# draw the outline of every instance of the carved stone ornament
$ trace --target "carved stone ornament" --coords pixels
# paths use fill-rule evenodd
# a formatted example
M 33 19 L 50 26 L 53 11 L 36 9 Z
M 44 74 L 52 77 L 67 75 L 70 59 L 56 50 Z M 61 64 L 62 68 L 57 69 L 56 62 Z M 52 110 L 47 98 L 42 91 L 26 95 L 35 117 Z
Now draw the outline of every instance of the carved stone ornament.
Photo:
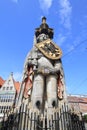
M 62 51 L 59 47 L 59 46 L 56 45 L 52 40 L 48 39 L 44 41 L 36 44 L 34 45 L 48 58 L 54 60 L 60 59 L 62 55 Z

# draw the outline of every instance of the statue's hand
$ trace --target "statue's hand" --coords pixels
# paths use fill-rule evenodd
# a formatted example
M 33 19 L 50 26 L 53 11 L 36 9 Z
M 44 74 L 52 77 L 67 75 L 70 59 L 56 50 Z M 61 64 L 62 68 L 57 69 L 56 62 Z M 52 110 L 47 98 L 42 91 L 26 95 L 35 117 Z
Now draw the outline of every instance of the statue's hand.
M 33 65 L 36 66 L 37 66 L 37 60 L 35 59 L 33 59 L 32 62 Z
M 37 66 L 37 60 L 35 59 L 31 59 L 33 60 L 29 60 L 28 63 L 29 64 L 36 66 Z

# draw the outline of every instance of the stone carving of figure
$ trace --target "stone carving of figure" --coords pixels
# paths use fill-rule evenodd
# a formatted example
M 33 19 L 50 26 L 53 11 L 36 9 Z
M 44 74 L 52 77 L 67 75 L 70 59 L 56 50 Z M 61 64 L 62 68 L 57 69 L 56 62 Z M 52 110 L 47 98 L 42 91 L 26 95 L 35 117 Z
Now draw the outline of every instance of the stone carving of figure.
M 43 53 L 35 47 L 35 44 L 39 44 L 38 43 L 53 37 L 53 30 L 46 24 L 45 28 L 43 25 L 36 29 L 35 38 L 34 42 L 35 40 L 34 46 L 28 55 L 25 62 L 24 71 L 23 77 L 24 91 L 23 95 L 25 99 L 30 98 L 31 98 L 32 106 L 34 108 L 40 109 L 49 108 L 57 107 L 58 105 L 58 98 L 61 99 L 63 99 L 64 85 L 64 78 L 62 66 L 61 59 L 55 60 L 50 59 L 43 55 Z M 44 22 L 45 24 L 45 21 Z

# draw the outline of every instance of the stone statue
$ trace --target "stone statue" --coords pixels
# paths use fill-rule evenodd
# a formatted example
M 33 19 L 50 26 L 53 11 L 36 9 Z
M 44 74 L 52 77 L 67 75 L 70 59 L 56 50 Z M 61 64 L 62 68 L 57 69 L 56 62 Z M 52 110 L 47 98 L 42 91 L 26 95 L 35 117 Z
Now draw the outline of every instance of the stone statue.
M 48 26 L 46 22 L 46 18 L 44 16 L 42 19 L 42 23 L 39 28 L 36 28 L 34 41 L 34 45 L 33 47 L 27 56 L 25 61 L 24 68 L 23 78 L 22 83 L 22 87 L 23 97 L 24 100 L 30 99 L 31 104 L 32 108 L 41 109 L 42 111 L 42 109 L 58 107 L 58 100 L 62 100 L 64 97 L 64 76 L 61 59 L 61 54 L 60 48 L 57 49 L 56 45 L 53 44 L 55 43 L 51 43 L 51 39 L 53 38 L 53 29 Z

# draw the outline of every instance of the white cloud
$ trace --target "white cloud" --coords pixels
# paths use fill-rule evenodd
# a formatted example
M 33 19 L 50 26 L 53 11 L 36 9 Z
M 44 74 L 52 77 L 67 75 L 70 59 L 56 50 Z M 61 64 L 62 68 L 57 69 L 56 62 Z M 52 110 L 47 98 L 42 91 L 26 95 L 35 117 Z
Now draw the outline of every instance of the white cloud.
M 59 0 L 60 8 L 59 13 L 61 20 L 62 25 L 63 24 L 65 28 L 70 29 L 71 29 L 71 18 L 72 8 L 70 4 L 69 0 Z
M 57 38 L 56 42 L 57 42 L 59 46 L 63 46 L 62 45 L 65 41 L 67 38 L 67 36 L 64 36 L 60 33 Z
M 53 5 L 52 4 L 53 0 L 39 0 L 40 6 L 44 13 L 48 13 L 49 8 Z
M 12 2 L 17 3 L 18 3 L 18 0 L 11 0 Z
M 20 72 L 14 72 L 13 74 L 14 80 L 19 81 L 21 81 L 22 73 Z
M 68 53 L 73 51 L 75 48 L 75 46 L 74 45 L 70 45 L 68 49 Z

